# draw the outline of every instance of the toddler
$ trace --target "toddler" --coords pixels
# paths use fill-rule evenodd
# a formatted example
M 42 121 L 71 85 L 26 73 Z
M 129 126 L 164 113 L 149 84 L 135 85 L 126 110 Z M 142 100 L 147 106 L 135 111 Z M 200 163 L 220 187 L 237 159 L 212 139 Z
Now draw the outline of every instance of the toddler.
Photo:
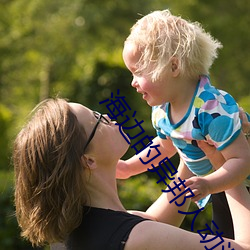
M 193 201 L 201 201 L 203 207 L 208 200 L 210 194 L 218 193 L 237 185 L 247 179 L 250 173 L 250 153 L 249 146 L 241 129 L 238 106 L 232 96 L 224 91 L 216 89 L 211 83 L 209 75 L 209 70 L 214 60 L 217 56 L 217 50 L 222 47 L 221 43 L 204 30 L 198 22 L 193 23 L 171 14 L 169 10 L 153 12 L 143 17 L 132 27 L 131 32 L 124 44 L 123 57 L 126 66 L 131 72 L 133 76 L 132 85 L 142 97 L 152 108 L 152 122 L 158 136 L 153 140 L 160 145 L 159 150 L 166 156 L 170 157 L 175 153 L 172 149 L 172 144 L 187 167 L 195 176 L 190 178 L 185 182 L 195 195 Z M 218 149 L 226 161 L 217 171 L 213 170 L 212 165 L 204 153 L 198 146 L 198 141 L 205 141 Z M 145 171 L 149 166 L 143 164 L 138 160 L 146 153 L 142 151 L 142 153 L 124 162 L 126 167 L 118 166 L 118 176 L 130 176 Z M 226 218 L 223 222 L 231 220 Z

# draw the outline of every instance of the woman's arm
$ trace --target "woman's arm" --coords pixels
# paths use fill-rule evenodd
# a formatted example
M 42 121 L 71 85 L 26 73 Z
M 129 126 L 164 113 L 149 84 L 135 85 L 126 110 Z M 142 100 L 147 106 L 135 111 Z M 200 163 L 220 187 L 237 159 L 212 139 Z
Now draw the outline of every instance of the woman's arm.
M 225 163 L 216 171 L 209 175 L 204 177 L 208 182 L 210 188 L 209 193 L 215 193 L 223 191 L 239 184 L 247 178 L 250 173 L 250 149 L 248 144 L 243 133 L 241 133 L 235 141 L 230 145 L 221 151 L 222 154 L 225 159 Z
M 187 198 L 184 204 L 180 207 L 177 206 L 174 202 L 170 203 L 170 201 L 180 194 L 184 190 L 179 190 L 175 189 L 175 195 L 171 192 L 166 192 L 168 193 L 163 192 L 161 196 L 147 209 L 146 214 L 150 215 L 155 217 L 157 221 L 165 223 L 179 227 L 183 221 L 185 215 L 179 213 L 178 210 L 185 212 L 187 211 L 190 205 L 190 198 Z M 179 181 L 178 176 L 182 181 L 193 176 L 193 175 L 186 166 L 182 160 L 181 159 L 178 168 L 178 172 L 175 179 L 168 185 L 171 187 L 175 187 L 174 180 L 177 184 Z M 168 189 L 167 187 L 166 190 Z
M 152 222 L 147 221 L 139 224 L 132 230 L 128 242 L 126 243 L 125 250 L 138 249 L 154 249 L 159 250 L 174 249 L 176 250 L 181 249 L 204 249 L 204 243 L 199 242 L 202 240 L 201 235 L 193 233 L 168 225 L 151 221 Z M 228 244 L 231 244 L 229 249 L 241 250 L 249 250 L 250 248 L 249 226 L 250 220 L 250 196 L 244 185 L 240 185 L 226 191 L 226 193 L 233 219 L 235 235 L 235 240 L 225 239 L 223 245 L 229 250 Z M 157 211 L 161 213 L 158 216 L 159 218 L 164 215 L 166 216 L 165 220 L 172 216 L 172 212 L 177 211 L 177 207 L 175 204 L 175 209 L 165 205 L 167 205 L 170 198 L 166 194 L 162 194 L 162 196 L 151 206 L 147 212 L 157 218 Z M 210 159 L 213 159 L 215 163 L 218 162 L 224 163 L 223 157 L 219 151 L 214 151 L 214 147 L 202 142 L 200 145 Z M 213 247 L 214 241 L 212 241 L 206 245 L 208 249 Z M 180 169 L 187 169 L 183 163 L 180 163 Z M 213 238 L 215 236 L 207 236 L 206 240 Z M 164 211 L 164 209 L 171 209 L 168 211 Z M 165 208 L 161 211 L 162 205 Z M 249 123 L 247 128 L 250 128 Z M 153 210 L 155 205 L 156 210 Z M 179 177 L 184 177 L 184 175 Z
M 223 157 L 225 158 L 225 162 L 219 169 L 212 173 L 204 177 L 192 177 L 186 181 L 186 186 L 192 190 L 195 195 L 191 200 L 196 201 L 204 197 L 209 194 L 217 193 L 231 188 L 238 185 L 244 181 L 250 173 L 250 149 L 248 144 L 242 132 L 235 141 L 221 152 Z
M 190 203 L 190 199 L 188 198 L 185 202 L 183 206 L 179 207 L 174 203 L 175 202 L 170 203 L 176 196 L 182 192 L 184 190 L 180 190 L 180 191 L 176 189 L 175 192 L 175 196 L 174 194 L 170 192 L 166 193 L 162 193 L 160 197 L 148 208 L 146 212 L 134 211 L 128 211 L 131 213 L 146 218 L 160 222 L 166 223 L 172 225 L 179 227 L 183 221 L 185 215 L 182 214 L 177 211 L 180 210 L 184 212 L 188 210 Z M 179 177 L 183 180 L 187 178 L 189 178 L 193 175 L 185 165 L 183 161 L 181 160 L 178 168 L 178 172 L 175 179 L 170 183 L 170 187 L 174 187 L 174 181 L 179 182 L 178 177 Z
M 149 218 L 153 218 L 158 221 L 170 224 L 176 226 L 180 226 L 181 223 L 184 217 L 178 212 L 178 207 L 172 206 L 168 203 L 173 199 L 173 195 L 170 193 L 163 193 L 156 202 L 152 204 L 146 212 L 145 217 Z M 223 156 L 220 151 L 216 150 L 216 148 L 203 141 L 199 141 L 198 146 L 202 149 L 209 159 L 213 165 L 215 169 L 219 169 L 225 162 L 225 158 Z M 193 179 L 198 179 L 202 181 L 201 186 L 204 186 L 204 181 L 203 177 L 193 177 L 193 175 L 185 165 L 181 159 L 181 161 L 178 170 L 177 176 L 184 180 L 185 179 L 191 178 L 191 184 Z M 242 129 L 245 133 L 250 130 L 250 122 L 248 122 L 247 118 L 243 110 L 241 113 L 241 118 L 243 126 Z M 182 206 L 181 209 L 183 211 L 187 211 L 189 206 L 190 199 L 187 199 L 185 206 Z M 192 199 L 194 201 L 198 200 L 204 196 L 200 195 L 197 195 L 197 190 L 191 188 L 197 196 Z M 190 180 L 187 180 L 185 184 L 190 186 Z M 250 143 L 250 140 L 247 142 Z M 207 188 L 205 185 L 205 189 Z M 189 193 L 186 194 L 189 195 Z M 209 191 L 204 191 L 207 192 Z
M 205 245 L 207 249 L 211 249 L 220 242 L 222 242 L 218 249 L 222 249 L 223 245 L 225 249 L 246 250 L 250 249 L 249 225 L 250 221 L 250 197 L 246 189 L 243 185 L 241 185 L 226 191 L 229 205 L 232 213 L 235 230 L 235 240 L 218 238 L 212 240 L 216 235 L 207 235 L 205 239 L 207 242 L 210 238 L 211 242 L 202 243 L 202 238 L 200 234 L 190 232 L 162 223 L 151 221 L 145 221 L 138 224 L 132 230 L 125 246 L 125 250 L 142 250 L 146 249 L 163 250 L 179 250 L 188 249 L 197 250 L 204 249 Z M 204 228 L 199 228 L 199 230 L 207 228 L 204 224 Z M 220 233 L 220 229 L 216 230 Z M 228 246 L 230 243 L 230 249 Z
M 244 184 L 242 184 L 236 187 L 225 191 L 229 205 L 232 216 L 234 228 L 235 238 L 235 240 L 240 241 L 243 243 L 248 244 L 248 245 L 250 249 L 250 237 L 249 230 L 250 210 L 250 196 L 248 191 Z
M 196 201 L 204 197 L 209 193 L 213 193 L 225 190 L 242 182 L 250 173 L 250 164 L 249 166 L 250 158 L 250 138 L 245 139 L 244 133 L 247 134 L 250 130 L 250 124 L 244 111 L 241 108 L 240 112 L 240 116 L 242 123 L 242 127 L 243 133 L 229 146 L 221 152 L 218 151 L 213 147 L 202 141 L 198 142 L 199 147 L 203 150 L 208 157 L 211 162 L 217 171 L 205 177 L 193 177 L 186 181 L 186 185 L 192 189 L 196 196 L 191 200 Z
M 205 154 L 206 154 L 213 166 L 216 170 L 220 168 L 225 162 L 225 158 L 223 156 L 214 146 L 210 145 L 204 141 L 197 141 L 199 148 L 201 148 Z M 247 141 L 250 146 L 250 122 L 249 122 L 246 114 L 242 108 L 239 108 L 239 113 L 242 124 L 242 130 L 245 135 Z

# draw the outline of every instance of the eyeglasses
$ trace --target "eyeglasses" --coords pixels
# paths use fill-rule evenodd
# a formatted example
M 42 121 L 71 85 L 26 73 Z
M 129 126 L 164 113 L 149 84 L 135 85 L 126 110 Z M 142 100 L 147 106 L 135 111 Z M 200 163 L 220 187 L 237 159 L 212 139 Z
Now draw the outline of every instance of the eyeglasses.
M 107 119 L 100 113 L 96 111 L 93 111 L 93 113 L 95 117 L 97 120 L 97 122 L 92 131 L 86 144 L 84 148 L 84 152 L 85 151 L 87 147 L 93 138 L 97 129 L 98 126 L 100 122 L 105 123 L 103 124 L 109 125 L 110 123 L 111 122 Z

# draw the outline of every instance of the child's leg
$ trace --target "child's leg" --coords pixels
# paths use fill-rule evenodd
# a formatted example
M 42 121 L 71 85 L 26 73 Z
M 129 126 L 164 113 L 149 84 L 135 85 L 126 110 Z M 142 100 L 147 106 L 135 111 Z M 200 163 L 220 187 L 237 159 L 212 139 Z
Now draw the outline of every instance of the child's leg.
M 225 193 L 226 192 L 220 192 L 222 193 L 212 194 L 213 219 L 214 223 L 215 222 L 219 229 L 215 228 L 216 227 L 212 224 L 211 229 L 212 227 L 213 232 L 223 232 L 223 237 L 234 239 L 234 232 L 232 218 L 231 214 L 227 200 Z

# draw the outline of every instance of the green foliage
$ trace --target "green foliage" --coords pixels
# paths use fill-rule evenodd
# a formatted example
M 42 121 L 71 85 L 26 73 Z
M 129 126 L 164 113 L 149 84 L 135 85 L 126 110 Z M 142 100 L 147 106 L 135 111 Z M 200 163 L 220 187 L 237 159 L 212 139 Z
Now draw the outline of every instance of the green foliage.
M 14 210 L 13 186 L 13 172 L 0 171 L 0 208 L 1 206 L 0 213 L 0 249 L 17 250 L 30 250 L 34 249 L 28 242 L 21 239 L 20 234 L 20 230 L 17 223 Z
M 10 132 L 9 128 L 11 127 L 12 115 L 11 111 L 5 106 L 4 105 L 0 103 L 0 146 L 1 150 L 0 151 L 0 169 L 7 169 L 9 165 L 9 156 L 10 148 L 7 146 L 5 145 L 9 145 L 7 143 L 9 140 Z
M 137 175 L 139 176 L 129 178 L 128 180 L 119 180 L 118 182 L 119 198 L 120 196 L 122 202 L 127 209 L 145 211 L 157 198 L 161 193 L 161 186 L 157 184 L 155 180 L 154 179 L 150 179 L 147 175 L 143 174 Z
M 29 243 L 20 238 L 20 231 L 14 214 L 13 187 L 13 173 L 11 172 L 0 171 L 0 208 L 1 206 L 0 215 L 0 249 L 17 250 L 31 250 L 33 249 Z M 118 185 L 119 195 L 124 206 L 128 209 L 145 211 L 161 194 L 161 190 L 166 188 L 161 184 L 157 184 L 155 178 L 150 178 L 145 173 L 126 180 L 119 180 Z M 200 229 L 204 227 L 205 223 L 208 223 L 211 219 L 211 209 L 209 206 L 205 211 L 200 214 L 195 221 L 195 229 Z M 181 227 L 190 231 L 193 217 L 187 215 Z M 191 204 L 190 211 L 198 210 L 195 204 Z M 48 248 L 44 249 L 48 250 Z
M 213 80 L 213 84 L 222 89 L 230 93 L 238 102 L 242 96 L 249 96 L 250 92 L 248 81 L 250 73 L 249 70 L 250 57 L 248 56 L 249 52 L 250 33 L 248 26 L 250 19 L 249 13 L 250 7 L 247 0 L 236 1 L 230 0 L 226 2 L 213 0 L 209 1 L 203 1 L 203 2 L 196 0 L 197 4 L 195 4 L 189 8 L 189 16 L 191 20 L 198 21 L 203 24 L 204 28 L 223 44 L 223 48 L 221 50 L 217 59 L 211 69 L 211 73 Z
M 204 2 L 197 0 L 189 0 L 182 2 L 166 0 L 141 0 L 129 2 L 119 2 L 111 0 L 102 1 L 78 0 L 71 1 L 67 0 L 60 1 L 38 0 L 34 1 L 21 0 L 1 1 L 0 6 L 0 102 L 9 108 L 14 117 L 14 121 L 10 124 L 9 128 L 13 136 L 16 126 L 38 101 L 50 96 L 59 95 L 98 109 L 98 102 L 108 97 L 119 88 L 140 116 L 145 121 L 144 126 L 148 134 L 153 134 L 150 118 L 150 109 L 135 91 L 129 87 L 131 79 L 122 61 L 121 53 L 124 41 L 129 32 L 130 28 L 139 17 L 157 9 L 170 8 L 174 14 L 179 14 L 188 19 L 200 21 L 204 27 L 223 43 L 224 47 L 211 71 L 212 78 L 215 85 L 230 92 L 238 100 L 249 95 L 248 79 L 249 75 L 248 65 L 250 59 L 246 55 L 249 48 L 250 37 L 247 26 L 249 22 L 249 5 L 245 4 L 247 0 L 238 1 L 229 0 L 225 7 L 223 2 L 214 1 Z
M 12 139 L 16 134 L 28 113 L 39 101 L 50 96 L 60 95 L 73 101 L 80 102 L 91 108 L 104 112 L 108 112 L 105 106 L 98 103 L 108 98 L 119 89 L 133 111 L 137 111 L 137 121 L 144 120 L 143 127 L 147 135 L 154 136 L 155 132 L 152 128 L 150 117 L 151 112 L 150 108 L 130 86 L 131 78 L 130 74 L 124 65 L 121 56 L 123 43 L 129 33 L 130 28 L 140 16 L 154 10 L 169 8 L 174 13 L 188 19 L 201 22 L 205 29 L 222 42 L 224 46 L 211 70 L 211 76 L 213 83 L 218 87 L 231 93 L 243 108 L 250 112 L 250 90 L 248 80 L 250 76 L 249 66 L 250 62 L 249 52 L 250 34 L 248 26 L 250 19 L 250 7 L 248 0 L 208 1 L 191 0 L 181 1 L 159 0 L 116 1 L 110 0 L 36 0 L 32 1 L 24 0 L 1 0 L 0 5 L 0 147 L 0 169 L 8 170 Z M 144 209 L 159 195 L 160 189 L 150 174 L 144 174 L 119 183 L 120 193 L 126 207 L 133 209 Z M 7 188 L 8 184 L 1 184 L 7 176 L 0 176 L 0 185 L 7 185 L 1 193 L 1 201 L 8 210 L 0 210 L 8 214 L 13 212 L 11 193 Z M 10 217 L 5 214 L 1 218 L 1 228 L 5 228 Z M 14 248 L 14 243 L 9 243 L 13 245 L 3 245 L 5 249 L 23 249 L 19 246 Z M 199 222 L 210 217 L 209 207 L 205 216 L 200 217 Z M 135 153 L 131 148 L 124 158 L 131 157 Z M 186 225 L 190 229 L 190 217 L 186 216 Z M 10 234 L 4 238 L 15 238 Z
M 194 232 L 197 232 L 197 230 L 203 229 L 207 226 L 205 226 L 206 222 L 209 226 L 210 225 L 212 218 L 212 206 L 210 202 L 202 211 L 201 211 L 195 219 L 194 222 Z M 191 231 L 191 227 L 193 219 L 194 219 L 194 215 L 186 215 L 186 216 L 181 226 L 181 228 L 185 229 L 186 230 Z M 198 210 L 197 204 L 191 203 L 189 210 L 189 212 L 195 211 Z M 180 210 L 181 212 L 181 209 Z
M 239 100 L 239 104 L 241 108 L 242 107 L 245 111 L 249 113 L 250 111 L 250 100 L 249 102 L 250 98 L 250 95 L 243 97 Z
M 163 184 L 159 183 L 159 184 L 156 183 L 157 179 L 151 178 L 145 174 L 140 174 L 140 175 L 132 177 L 126 180 L 119 180 L 118 183 L 119 196 L 122 202 L 127 209 L 131 210 L 135 210 L 146 211 L 147 208 L 162 194 L 161 190 L 167 187 Z M 205 223 L 210 224 L 212 215 L 211 203 L 199 214 L 195 220 L 194 225 L 194 231 L 205 228 Z M 185 229 L 190 231 L 191 229 L 192 221 L 195 215 L 187 215 L 182 223 L 181 228 Z M 196 211 L 198 208 L 195 203 L 191 203 L 189 211 Z M 176 209 L 182 211 L 181 208 L 176 206 Z

